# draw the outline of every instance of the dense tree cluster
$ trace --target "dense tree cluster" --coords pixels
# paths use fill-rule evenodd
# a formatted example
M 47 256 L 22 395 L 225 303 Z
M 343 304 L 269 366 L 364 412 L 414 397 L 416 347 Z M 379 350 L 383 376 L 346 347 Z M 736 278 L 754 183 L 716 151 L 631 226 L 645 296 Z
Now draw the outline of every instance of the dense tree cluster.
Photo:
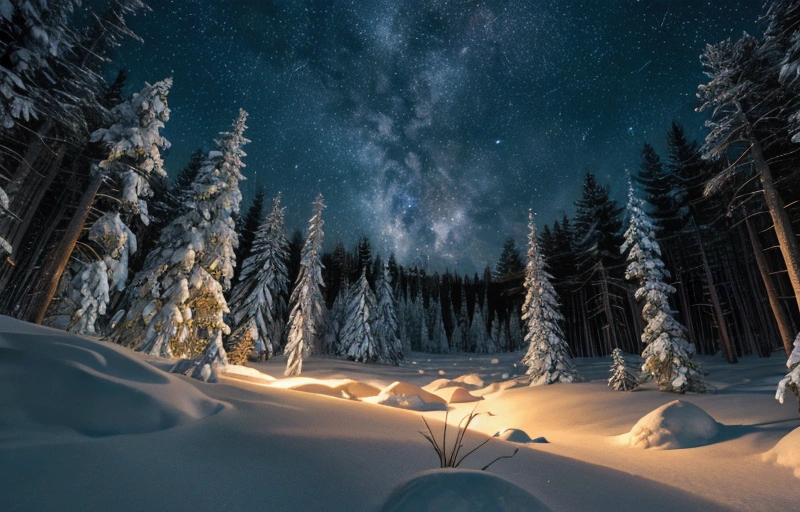
M 645 143 L 633 179 L 641 199 L 631 196 L 626 217 L 611 188 L 587 170 L 572 214 L 529 234 L 527 259 L 510 237 L 498 251 L 498 262 L 471 276 L 399 264 L 392 255 L 378 255 L 366 236 L 349 249 L 340 241 L 325 252 L 322 196 L 317 198 L 307 232 L 287 236 L 279 197 L 265 216 L 263 192 L 258 194 L 244 217 L 240 216 L 245 114 L 241 112 L 230 131 L 222 133 L 211 152 L 197 151 L 170 184 L 159 153 L 170 145 L 160 133 L 169 119 L 169 78 L 135 87 L 137 93 L 125 98 L 125 72 L 109 83 L 101 74 L 108 50 L 125 37 L 135 37 L 124 23 L 127 16 L 147 8 L 140 0 L 110 0 L 100 15 L 75 0 L 4 1 L 0 10 L 0 173 L 0 250 L 5 258 L 0 273 L 0 312 L 88 334 L 103 335 L 141 351 L 186 359 L 174 369 L 209 381 L 217 365 L 286 354 L 288 375 L 301 372 L 303 358 L 310 353 L 346 357 L 357 361 L 399 364 L 409 351 L 486 353 L 527 350 L 524 361 L 534 382 L 577 380 L 569 358 L 615 355 L 617 379 L 627 379 L 621 352 L 643 354 L 646 372 L 665 391 L 702 391 L 702 376 L 691 355 L 721 352 L 732 363 L 745 354 L 767 356 L 781 347 L 793 363 L 781 391 L 796 389 L 796 334 L 800 328 L 800 252 L 798 248 L 800 180 L 800 44 L 800 8 L 794 0 L 772 0 L 766 3 L 762 34 L 708 45 L 701 58 L 708 80 L 698 87 L 699 110 L 708 112 L 708 135 L 699 143 L 688 139 L 683 128 L 674 122 L 667 130 L 665 155 Z

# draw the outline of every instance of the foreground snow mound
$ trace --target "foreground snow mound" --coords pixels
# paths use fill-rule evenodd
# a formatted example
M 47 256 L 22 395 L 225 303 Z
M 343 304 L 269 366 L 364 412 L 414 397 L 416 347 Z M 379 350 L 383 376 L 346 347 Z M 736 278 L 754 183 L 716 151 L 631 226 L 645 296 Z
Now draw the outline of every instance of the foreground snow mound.
M 764 460 L 782 466 L 792 469 L 795 477 L 800 478 L 800 428 L 796 428 L 780 440 L 773 449 L 764 454 Z
M 675 400 L 656 409 L 639 420 L 629 433 L 620 436 L 620 440 L 624 443 L 636 448 L 672 449 L 687 448 L 707 445 L 717 435 L 719 428 L 719 424 L 701 408 L 691 403 Z
M 113 344 L 88 339 L 6 318 L 0 318 L 0 330 L 8 331 L 0 334 L 0 424 L 0 441 L 40 442 L 49 436 L 62 436 L 77 433 L 92 437 L 151 432 L 166 429 L 190 420 L 208 416 L 222 409 L 223 403 L 210 399 L 196 388 L 177 377 L 164 373 L 137 358 L 134 353 Z
M 382 507 L 383 512 L 455 511 L 462 512 L 534 512 L 551 510 L 539 500 L 520 487 L 498 476 L 484 471 L 456 469 L 447 468 L 426 471 L 418 474 L 396 488 Z

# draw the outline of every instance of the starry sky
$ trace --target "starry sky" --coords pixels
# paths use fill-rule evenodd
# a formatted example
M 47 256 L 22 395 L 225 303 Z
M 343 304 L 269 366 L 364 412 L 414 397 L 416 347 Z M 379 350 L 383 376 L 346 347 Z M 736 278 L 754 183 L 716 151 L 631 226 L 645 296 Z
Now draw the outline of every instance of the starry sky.
M 114 65 L 130 70 L 129 92 L 171 75 L 175 82 L 169 98 L 172 115 L 163 133 L 173 145 L 164 158 L 173 177 L 196 148 L 209 149 L 216 134 L 229 128 L 240 107 L 249 112 L 243 210 L 259 188 L 270 197 L 281 191 L 287 211 L 287 229 L 305 229 L 314 197 L 320 192 L 325 196 L 326 247 L 341 239 L 348 247 L 365 234 L 385 257 L 392 251 L 400 262 L 470 273 L 496 261 L 508 236 L 524 244 L 528 208 L 535 210 L 540 226 L 572 213 L 585 171 L 593 171 L 620 201 L 626 193 L 625 170 L 637 167 L 643 142 L 651 142 L 663 155 L 666 130 L 673 119 L 681 123 L 692 138 L 703 138 L 704 114 L 695 114 L 697 86 L 704 78 L 698 57 L 706 44 L 757 31 L 762 0 L 586 0 L 149 0 L 153 12 L 130 19 L 129 25 L 145 42 L 127 41 L 114 54 Z

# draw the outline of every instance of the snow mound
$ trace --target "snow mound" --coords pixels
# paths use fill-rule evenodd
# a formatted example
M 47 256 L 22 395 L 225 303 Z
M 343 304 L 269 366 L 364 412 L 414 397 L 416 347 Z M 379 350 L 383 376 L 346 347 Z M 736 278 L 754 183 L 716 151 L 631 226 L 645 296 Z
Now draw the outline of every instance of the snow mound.
M 416 394 L 408 395 L 400 395 L 384 390 L 379 395 L 372 397 L 366 397 L 361 400 L 365 402 L 379 405 L 383 405 L 417 411 L 431 411 L 446 410 L 448 405 L 437 402 L 428 402 Z
M 60 437 L 78 434 L 93 437 L 146 433 L 167 429 L 191 420 L 206 417 L 223 409 L 223 403 L 209 398 L 195 387 L 176 376 L 164 373 L 136 357 L 134 353 L 111 343 L 96 341 L 2 317 L 0 327 L 8 332 L 0 334 L 0 392 L 0 439 L 7 442 L 33 443 L 45 441 L 50 436 Z
M 240 365 L 229 364 L 224 366 L 220 366 L 217 371 L 229 377 L 247 377 L 256 381 L 261 381 L 267 383 L 271 383 L 278 380 L 271 376 L 263 373 L 253 368 Z
M 499 432 L 497 435 L 498 438 L 504 440 L 511 442 L 520 443 L 530 443 L 534 442 L 525 431 L 518 429 L 512 428 L 508 428 Z
M 519 381 L 515 380 L 506 380 L 492 383 L 481 389 L 475 390 L 470 393 L 476 396 L 485 396 L 494 393 L 498 393 L 506 390 L 512 388 L 519 386 Z
M 764 454 L 764 460 L 768 462 L 772 462 L 778 465 L 792 469 L 795 477 L 800 478 L 800 428 L 796 428 L 780 440 L 774 448 Z
M 381 509 L 384 512 L 454 511 L 463 512 L 495 511 L 500 512 L 526 512 L 549 511 L 550 509 L 527 491 L 496 475 L 483 471 L 447 468 L 425 471 L 414 476 L 406 482 L 395 488 Z
M 449 387 L 438 389 L 434 394 L 444 399 L 448 403 L 464 403 L 478 401 L 483 399 L 482 397 L 471 394 L 467 389 L 459 386 L 455 386 L 453 387 Z
M 270 384 L 272 387 L 312 393 L 341 398 L 355 398 L 376 397 L 381 391 L 379 388 L 357 381 L 349 379 L 318 379 L 307 377 L 291 377 L 286 379 L 276 380 Z
M 646 449 L 650 448 L 659 449 L 675 449 L 695 447 L 706 445 L 715 437 L 719 429 L 719 424 L 701 408 L 691 403 L 675 400 L 654 410 L 639 420 L 629 433 L 620 436 L 620 441 L 633 447 Z
M 396 381 L 382 390 L 382 393 L 391 393 L 396 395 L 407 396 L 417 395 L 424 401 L 428 403 L 437 403 L 446 405 L 446 400 L 432 393 L 427 391 L 421 387 L 401 381 Z
M 386 387 L 376 396 L 362 398 L 362 401 L 370 403 L 420 411 L 446 410 L 447 406 L 446 400 L 415 385 L 399 381 L 397 381 Z

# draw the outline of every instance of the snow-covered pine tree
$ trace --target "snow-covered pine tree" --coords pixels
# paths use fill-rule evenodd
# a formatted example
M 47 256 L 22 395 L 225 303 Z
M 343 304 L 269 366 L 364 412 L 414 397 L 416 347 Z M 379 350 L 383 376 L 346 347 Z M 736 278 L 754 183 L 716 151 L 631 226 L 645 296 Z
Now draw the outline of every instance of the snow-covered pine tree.
M 469 335 L 469 345 L 475 347 L 475 353 L 494 353 L 496 349 L 486 330 L 486 323 L 482 308 L 478 304 L 478 298 L 476 295 L 475 308 L 470 326 Z
M 453 346 L 456 351 L 466 351 L 472 348 L 468 346 L 469 336 L 469 320 L 465 290 L 465 283 L 462 282 L 460 298 L 460 306 L 458 315 L 456 317 L 456 324 L 454 328 L 454 331 L 458 331 L 458 337 L 456 337 L 454 332 L 453 342 Z
M 350 288 L 349 284 L 345 278 L 340 287 L 329 314 L 330 324 L 329 324 L 332 331 L 334 341 L 334 345 L 327 347 L 328 353 L 343 356 L 343 344 L 342 335 L 346 317 Z
M 521 311 L 516 307 L 511 310 L 508 320 L 507 343 L 507 351 L 514 351 L 518 350 L 523 346 L 524 338 L 522 328 Z
M 252 245 L 252 254 L 242 262 L 239 281 L 233 289 L 229 303 L 231 314 L 233 331 L 230 337 L 228 346 L 232 348 L 243 343 L 247 346 L 252 345 L 260 359 L 268 359 L 280 345 L 284 326 L 283 320 L 287 307 L 288 281 L 288 241 L 285 234 L 284 223 L 284 212 L 279 195 L 274 199 L 272 209 L 257 229 Z
M 4 189 L 0 186 L 0 218 L 8 217 L 9 216 L 13 216 L 9 210 L 10 202 L 9 198 Z M 13 252 L 13 248 L 6 239 L 0 236 L 0 255 L 6 254 L 10 254 Z
M 644 201 L 636 197 L 631 183 L 629 187 L 628 215 L 629 226 L 625 233 L 625 240 L 620 249 L 621 252 L 629 251 L 627 258 L 629 263 L 624 277 L 629 280 L 636 280 L 640 286 L 635 293 L 636 300 L 643 301 L 642 316 L 647 323 L 641 338 L 645 346 L 642 356 L 645 361 L 641 369 L 646 377 L 654 379 L 660 391 L 678 392 L 704 392 L 706 388 L 699 366 L 692 358 L 695 351 L 694 345 L 687 340 L 687 331 L 674 317 L 674 312 L 669 305 L 669 295 L 675 293 L 675 288 L 664 281 L 667 274 L 660 256 L 661 252 L 656 236 L 654 226 L 646 212 Z
M 303 357 L 309 355 L 315 350 L 319 351 L 326 308 L 321 288 L 324 284 L 322 277 L 321 251 L 324 236 L 322 214 L 324 207 L 322 194 L 319 194 L 313 204 L 315 212 L 309 222 L 309 232 L 301 252 L 301 257 L 297 281 L 290 300 L 292 307 L 288 324 L 288 336 L 286 349 L 287 361 L 286 376 L 300 375 Z
M 442 308 L 438 299 L 436 300 L 431 300 L 430 307 L 431 324 L 432 326 L 429 346 L 430 345 L 431 352 L 444 354 L 449 352 L 449 346 L 446 332 L 442 316 Z
M 560 382 L 570 382 L 583 380 L 573 363 L 559 322 L 563 321 L 556 293 L 550 282 L 551 276 L 547 273 L 545 260 L 538 246 L 533 212 L 529 210 L 529 222 L 528 247 L 524 286 L 526 295 L 522 310 L 522 319 L 525 323 L 526 331 L 524 342 L 529 346 L 521 364 L 528 366 L 527 375 L 531 376 L 531 385 L 544 385 Z
M 367 278 L 367 266 L 363 266 L 359 280 L 354 285 L 350 294 L 342 337 L 344 343 L 343 353 L 346 358 L 359 362 L 372 363 L 376 362 L 383 363 L 391 362 L 388 353 L 383 352 L 384 347 L 377 338 L 374 331 L 374 316 L 376 312 L 377 301 L 370 287 Z
M 798 411 L 800 411 L 800 332 L 794 340 L 792 353 L 786 363 L 789 373 L 779 382 L 776 395 L 776 399 L 782 404 L 784 401 L 784 397 L 787 390 L 791 391 L 798 399 Z
M 98 171 L 103 179 L 108 178 L 119 184 L 120 193 L 116 209 L 101 216 L 90 229 L 89 239 L 105 250 L 100 256 L 105 262 L 104 266 L 90 261 L 73 281 L 72 296 L 80 294 L 81 300 L 70 321 L 70 331 L 86 334 L 97 334 L 97 317 L 104 315 L 109 299 L 109 291 L 122 291 L 127 284 L 129 256 L 137 251 L 137 240 L 131 228 L 138 218 L 142 225 L 149 225 L 147 198 L 151 196 L 150 179 L 166 179 L 161 151 L 170 148 L 170 143 L 159 134 L 170 114 L 166 99 L 173 81 L 169 78 L 152 85 L 148 84 L 128 100 L 114 107 L 110 113 L 115 122 L 108 128 L 96 130 L 91 137 L 91 142 L 102 142 L 108 150 L 108 157 L 100 163 Z
M 192 186 L 193 201 L 187 213 L 173 220 L 162 232 L 158 247 L 148 255 L 144 267 L 137 275 L 129 291 L 131 306 L 125 318 L 110 337 L 116 341 L 153 355 L 193 358 L 179 362 L 172 370 L 206 380 L 216 380 L 215 366 L 227 364 L 221 336 L 230 332 L 222 316 L 229 311 L 223 292 L 229 288 L 234 266 L 234 248 L 238 241 L 231 215 L 238 210 L 241 199 L 239 183 L 244 178 L 240 172 L 245 154 L 241 147 L 249 141 L 243 136 L 247 113 L 241 110 L 230 132 L 222 132 L 216 142 L 217 149 L 209 152 Z
M 381 348 L 380 352 L 386 354 L 390 363 L 397 365 L 404 358 L 402 344 L 398 336 L 398 328 L 397 311 L 388 263 L 384 264 L 382 272 L 376 281 L 377 308 L 374 316 L 373 331 Z
M 397 309 L 398 317 L 397 316 L 398 324 L 398 336 L 400 340 L 403 353 L 406 354 L 410 353 L 411 349 L 409 337 L 407 331 L 407 324 L 406 313 L 408 308 L 406 300 L 403 296 L 402 291 L 397 294 L 400 298 Z
M 94 223 L 89 233 L 89 239 L 102 248 L 103 258 L 86 263 L 84 269 L 75 276 L 60 303 L 67 308 L 58 311 L 71 313 L 71 319 L 68 327 L 69 331 L 82 334 L 99 335 L 99 330 L 97 324 L 98 318 L 105 315 L 110 299 L 111 290 L 122 292 L 127 284 L 129 255 L 137 251 L 136 237 L 124 223 L 116 211 L 105 214 Z
M 610 368 L 611 376 L 608 380 L 608 386 L 618 391 L 633 391 L 639 387 L 638 379 L 634 373 L 627 365 L 622 352 L 619 348 L 615 348 L 612 353 L 612 364 Z

